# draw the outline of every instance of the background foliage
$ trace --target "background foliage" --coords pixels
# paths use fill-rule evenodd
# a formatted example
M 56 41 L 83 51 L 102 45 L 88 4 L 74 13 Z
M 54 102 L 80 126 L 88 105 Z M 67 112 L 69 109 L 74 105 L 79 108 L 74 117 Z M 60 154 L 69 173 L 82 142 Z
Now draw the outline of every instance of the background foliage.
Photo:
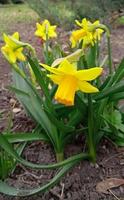
M 31 7 L 33 9 L 38 13 L 42 20 L 46 18 L 55 23 L 59 25 L 63 25 L 65 26 L 69 24 L 72 26 L 74 21 L 74 19 L 81 19 L 85 17 L 86 17 L 93 20 L 96 19 L 101 18 L 105 21 L 110 14 L 114 11 L 117 10 L 121 13 L 120 8 L 121 10 L 124 6 L 124 1 L 122 0 L 86 0 L 88 1 L 80 0 L 77 1 L 73 0 L 61 0 L 63 1 L 55 0 L 36 0 L 38 1 L 32 0 L 25 0 Z
M 24 1 L 22 0 L 0 0 L 1 5 L 2 4 L 15 3 L 22 3 Z

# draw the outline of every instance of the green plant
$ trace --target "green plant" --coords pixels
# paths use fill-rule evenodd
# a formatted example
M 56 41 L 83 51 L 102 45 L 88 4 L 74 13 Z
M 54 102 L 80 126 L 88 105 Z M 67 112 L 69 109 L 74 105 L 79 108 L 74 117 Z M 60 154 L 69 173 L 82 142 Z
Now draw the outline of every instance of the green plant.
M 13 80 L 13 85 L 9 88 L 14 92 L 24 108 L 27 114 L 31 116 L 36 122 L 38 127 L 33 133 L 14 134 L 0 134 L 0 147 L 17 161 L 28 167 L 36 169 L 52 169 L 59 168 L 60 170 L 56 176 L 51 181 L 45 185 L 35 189 L 23 190 L 16 189 L 7 185 L 4 181 L 0 181 L 0 192 L 3 192 L 3 187 L 8 188 L 4 192 L 9 195 L 18 196 L 27 196 L 32 195 L 38 192 L 44 192 L 57 183 L 64 174 L 79 161 L 87 159 L 95 164 L 96 160 L 97 149 L 102 138 L 105 137 L 110 139 L 119 145 L 124 146 L 124 112 L 120 108 L 118 103 L 122 99 L 124 99 L 124 94 L 123 90 L 124 86 L 124 60 L 122 60 L 115 72 L 112 66 L 111 50 L 110 43 L 110 33 L 107 27 L 98 21 L 92 23 L 85 19 L 80 22 L 76 20 L 79 29 L 72 32 L 71 39 L 74 49 L 71 54 L 67 55 L 59 48 L 51 43 L 50 42 L 50 38 L 54 36 L 53 31 L 55 31 L 48 21 L 44 26 L 38 26 L 38 31 L 43 43 L 44 56 L 45 64 L 39 64 L 34 48 L 30 44 L 19 41 L 19 35 L 17 32 L 10 36 L 4 34 L 5 45 L 2 49 L 2 53 L 12 66 Z M 32 163 L 22 158 L 13 147 L 13 143 L 22 142 L 42 140 L 52 145 L 56 155 L 57 163 L 45 165 Z M 86 137 L 87 149 L 85 153 L 81 153 L 66 159 L 64 159 L 64 150 L 67 143 L 74 140 L 77 134 L 82 134 L 82 130 Z M 107 57 L 108 76 L 98 77 L 101 73 L 107 59 L 100 60 L 100 39 L 102 36 L 103 32 L 106 34 L 108 50 Z M 88 82 L 88 81 L 92 81 L 92 85 Z M 80 123 L 83 128 L 79 128 Z M 62 55 L 63 56 L 58 58 L 58 55 Z
M 9 175 L 9 174 L 13 172 L 16 166 L 16 162 L 17 163 L 13 156 L 9 155 L 5 150 L 0 147 L 0 178 L 1 180 L 5 180 Z M 5 135 L 11 132 L 12 120 L 12 112 L 11 110 L 8 116 L 8 120 L 6 130 L 4 132 Z M 17 151 L 20 156 L 24 148 L 26 143 L 25 142 L 17 145 L 15 145 L 13 146 L 16 151 Z M 0 114 L 1 114 L 0 117 L 1 119 L 2 117 L 2 111 Z

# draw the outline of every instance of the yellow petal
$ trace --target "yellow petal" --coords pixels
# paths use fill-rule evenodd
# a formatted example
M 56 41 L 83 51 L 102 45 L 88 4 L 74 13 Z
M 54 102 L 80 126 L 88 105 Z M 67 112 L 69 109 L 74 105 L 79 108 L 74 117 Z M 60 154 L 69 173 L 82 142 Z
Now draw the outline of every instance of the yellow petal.
M 105 31 L 99 28 L 95 30 L 94 35 L 94 39 L 97 40 L 97 39 L 100 40 L 101 34 Z
M 6 44 L 11 48 L 13 48 L 13 49 L 17 47 L 17 45 L 14 41 L 14 39 L 18 40 L 19 38 L 19 34 L 20 33 L 16 32 L 11 36 L 9 36 L 4 33 L 3 36 L 3 38 Z
M 37 30 L 36 30 L 34 34 L 39 37 L 40 37 L 44 40 L 46 40 L 46 34 L 45 27 L 42 25 L 38 23 L 36 23 Z
M 85 47 L 90 44 L 93 46 L 94 44 L 93 38 L 94 40 L 93 35 L 92 33 L 87 31 L 87 33 L 85 37 L 84 35 L 83 42 L 83 47 Z
M 91 25 L 94 25 L 95 26 L 100 24 L 99 20 L 97 20 Z
M 60 84 L 63 78 L 63 75 L 57 75 L 53 74 L 51 75 L 46 75 L 56 84 Z
M 48 30 L 48 36 L 51 37 L 57 37 L 57 35 L 55 31 L 56 27 L 57 26 L 50 26 Z
M 83 38 L 87 33 L 85 33 L 87 32 L 82 29 L 78 30 L 72 32 L 72 36 L 75 41 L 76 42 Z
M 16 32 L 11 36 L 17 40 L 19 40 L 19 34 L 20 33 Z
M 12 52 L 8 55 L 8 59 L 9 59 L 11 63 L 16 63 L 16 59 L 17 59 L 15 54 L 16 53 Z
M 46 69 L 47 70 L 55 74 L 61 74 L 61 72 L 57 69 L 49 66 L 45 64 L 40 63 L 40 65 Z
M 78 26 L 82 27 L 82 23 L 81 23 L 77 20 L 75 20 L 75 21 Z
M 5 42 L 8 46 L 13 47 L 11 48 L 15 47 L 15 43 L 8 37 L 9 36 L 4 33 L 3 36 L 3 38 Z
M 88 21 L 85 17 L 82 21 L 82 25 L 83 29 L 87 30 L 89 25 L 91 24 L 90 21 Z
M 50 26 L 50 22 L 46 19 L 45 19 L 42 24 L 44 26 L 48 25 L 49 26 Z
M 41 29 L 42 27 L 43 26 L 39 23 L 36 23 L 36 25 L 37 29 Z
M 99 67 L 95 67 L 93 68 L 88 69 L 84 70 L 81 70 L 77 71 L 75 76 L 80 80 L 83 81 L 90 81 L 95 79 L 96 78 L 102 73 L 103 69 L 104 68 Z
M 72 47 L 73 49 L 76 45 L 76 42 L 73 37 L 72 35 L 70 38 L 71 45 L 72 43 Z
M 51 67 L 45 64 L 39 64 L 42 66 L 47 70 L 55 74 L 66 74 L 73 75 L 76 71 L 75 65 L 74 65 L 69 62 L 67 61 L 69 60 L 64 59 L 61 63 L 57 69 L 53 67 Z
M 71 64 L 67 59 L 64 59 L 61 63 L 58 68 L 59 71 L 64 73 L 67 74 L 72 75 L 76 72 L 75 65 Z
M 78 84 L 78 90 L 81 90 L 82 92 L 89 93 L 94 93 L 100 91 L 95 87 L 93 86 L 89 83 L 85 81 L 79 81 Z
M 36 23 L 37 30 L 35 31 L 35 35 L 42 38 L 44 40 L 46 40 L 47 37 L 49 40 L 50 36 L 52 39 L 52 37 L 56 37 L 57 35 L 55 31 L 56 27 L 57 26 L 51 26 L 49 21 L 48 20 L 44 20 L 42 24 Z
M 16 50 L 15 53 L 15 54 L 18 59 L 18 60 L 23 61 L 27 60 L 26 59 L 23 53 L 22 52 L 23 48 L 20 48 Z

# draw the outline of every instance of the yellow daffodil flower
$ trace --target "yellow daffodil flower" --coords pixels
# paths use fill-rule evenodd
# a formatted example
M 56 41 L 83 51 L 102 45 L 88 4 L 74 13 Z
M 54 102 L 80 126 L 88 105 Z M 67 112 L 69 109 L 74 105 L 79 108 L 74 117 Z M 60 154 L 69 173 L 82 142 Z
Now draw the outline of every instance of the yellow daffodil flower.
M 36 25 L 37 29 L 35 33 L 36 36 L 40 37 L 44 40 L 46 41 L 46 39 L 53 38 L 53 37 L 57 37 L 57 35 L 55 31 L 56 30 L 56 26 L 51 26 L 49 21 L 48 20 L 44 20 L 42 24 L 37 23 Z
M 23 51 L 23 47 L 22 46 L 20 42 L 20 44 L 18 43 L 19 39 L 19 34 L 20 33 L 16 32 L 11 36 L 9 36 L 5 34 L 3 34 L 3 38 L 5 43 L 5 47 L 4 45 L 1 49 L 2 52 L 9 61 L 11 63 L 16 63 L 17 60 L 24 61 L 25 61 L 25 57 L 22 52 Z
M 57 100 L 59 102 L 68 106 L 70 106 L 74 105 L 74 99 L 76 91 L 80 90 L 81 91 L 87 93 L 94 93 L 99 91 L 99 90 L 88 82 L 86 81 L 91 81 L 98 77 L 102 72 L 103 69 L 100 67 L 95 67 L 90 69 L 78 70 L 77 70 L 75 65 L 71 64 L 67 59 L 64 59 L 60 64 L 58 68 L 51 67 L 47 65 L 43 64 L 41 64 L 45 69 L 53 73 L 47 76 L 54 82 L 54 83 L 58 85 L 58 88 L 55 95 L 55 100 Z
M 78 22 L 80 21 L 76 20 L 76 23 L 79 27 L 80 26 L 81 29 L 77 30 L 72 32 L 70 39 L 70 40 L 72 44 L 72 48 L 76 46 L 78 42 L 84 41 L 83 42 L 83 47 L 87 47 L 86 46 L 91 44 L 93 46 L 95 42 L 101 38 L 101 34 L 104 32 L 101 28 L 97 28 L 100 24 L 100 22 L 98 20 L 93 23 L 92 23 L 85 18 L 81 21 L 83 22 Z

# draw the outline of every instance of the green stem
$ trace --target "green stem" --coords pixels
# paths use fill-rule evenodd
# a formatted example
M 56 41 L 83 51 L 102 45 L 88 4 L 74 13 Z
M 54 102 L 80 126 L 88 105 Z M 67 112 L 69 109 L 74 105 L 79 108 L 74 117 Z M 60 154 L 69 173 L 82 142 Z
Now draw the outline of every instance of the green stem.
M 109 74 L 112 75 L 112 62 L 111 49 L 110 36 L 107 36 L 107 40 L 108 52 L 109 66 Z
M 83 63 L 86 69 L 88 69 L 88 66 L 87 61 L 85 55 L 83 55 L 82 58 L 83 59 Z
M 106 32 L 107 36 L 107 42 L 108 50 L 109 64 L 109 72 L 111 76 L 112 72 L 112 64 L 111 51 L 110 37 L 110 32 L 107 26 L 106 26 L 102 24 L 98 24 L 100 25 L 96 25 L 96 26 L 92 28 L 95 29 L 100 28 L 104 30 Z
M 93 163 L 94 162 L 95 164 L 96 158 L 96 153 L 94 141 L 94 133 L 93 118 L 93 110 L 92 99 L 90 94 L 88 94 L 88 134 L 87 138 L 89 150 L 90 157 Z
M 50 65 L 49 64 L 49 46 L 48 33 L 46 31 L 46 36 L 45 49 L 45 53 L 46 59 L 45 57 L 46 64 Z
M 64 159 L 64 152 L 59 152 L 61 153 L 56 153 L 56 159 L 57 163 L 62 162 Z

